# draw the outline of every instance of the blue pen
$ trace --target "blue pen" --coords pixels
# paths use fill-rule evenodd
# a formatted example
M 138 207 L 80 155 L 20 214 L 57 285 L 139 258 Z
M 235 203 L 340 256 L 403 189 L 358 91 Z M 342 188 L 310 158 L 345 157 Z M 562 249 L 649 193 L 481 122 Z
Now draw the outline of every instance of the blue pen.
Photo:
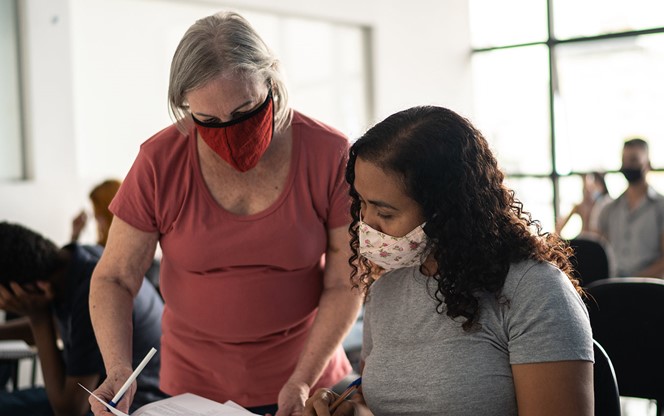
M 362 377 L 359 378 L 352 382 L 333 404 L 330 406 L 329 411 L 331 415 L 342 402 L 357 390 L 361 385 Z
M 136 368 L 123 385 L 113 398 L 109 403 L 109 406 L 116 407 L 119 402 L 122 398 L 125 393 L 136 379 L 148 362 L 157 351 L 155 348 L 151 348 L 146 356 Z

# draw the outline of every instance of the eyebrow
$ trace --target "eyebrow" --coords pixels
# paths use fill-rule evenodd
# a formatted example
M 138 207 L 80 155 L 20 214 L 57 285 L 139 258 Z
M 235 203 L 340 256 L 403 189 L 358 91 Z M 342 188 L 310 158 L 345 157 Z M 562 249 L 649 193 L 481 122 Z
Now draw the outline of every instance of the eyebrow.
M 367 202 L 373 205 L 381 208 L 385 208 L 397 211 L 399 209 L 383 201 L 377 200 L 368 200 L 365 202 Z
M 245 102 L 231 111 L 231 115 L 235 113 L 241 109 L 249 104 L 253 103 L 251 102 L 253 101 L 249 100 Z M 195 115 L 203 117 L 215 117 L 215 116 L 199 112 L 196 112 Z

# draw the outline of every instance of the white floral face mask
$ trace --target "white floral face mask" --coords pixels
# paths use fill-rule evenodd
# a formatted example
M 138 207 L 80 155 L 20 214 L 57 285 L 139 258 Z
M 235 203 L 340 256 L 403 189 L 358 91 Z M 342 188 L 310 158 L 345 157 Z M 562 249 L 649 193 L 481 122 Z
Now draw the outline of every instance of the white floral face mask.
M 427 244 L 427 237 L 423 229 L 425 222 L 413 230 L 403 237 L 394 237 L 378 231 L 372 228 L 367 224 L 360 220 L 359 225 L 359 252 L 364 257 L 387 271 L 417 265 L 421 265 L 426 258 L 425 252 Z

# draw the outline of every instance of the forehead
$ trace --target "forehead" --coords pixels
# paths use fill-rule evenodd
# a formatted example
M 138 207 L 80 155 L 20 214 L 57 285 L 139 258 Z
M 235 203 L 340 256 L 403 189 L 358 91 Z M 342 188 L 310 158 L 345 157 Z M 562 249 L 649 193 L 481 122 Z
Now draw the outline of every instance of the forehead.
M 250 75 L 233 72 L 234 73 L 223 73 L 197 88 L 187 93 L 186 98 L 190 103 L 212 99 L 216 101 L 234 101 L 246 98 L 250 98 L 256 95 L 260 95 L 261 87 L 266 84 L 256 75 Z
M 638 146 L 628 146 L 623 148 L 623 160 L 643 160 L 647 158 L 647 152 L 645 148 Z
M 355 174 L 354 187 L 363 199 L 368 200 L 378 200 L 390 203 L 395 203 L 408 201 L 412 201 L 408 196 L 406 192 L 405 185 L 401 177 L 393 172 L 387 171 L 372 163 L 364 160 L 358 157 L 355 162 Z

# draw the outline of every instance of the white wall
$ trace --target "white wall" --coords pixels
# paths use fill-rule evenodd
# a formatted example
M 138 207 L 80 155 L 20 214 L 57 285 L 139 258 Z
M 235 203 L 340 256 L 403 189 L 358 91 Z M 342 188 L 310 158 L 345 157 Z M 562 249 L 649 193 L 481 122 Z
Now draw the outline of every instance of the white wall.
M 69 239 L 71 217 L 88 204 L 87 195 L 91 187 L 108 176 L 123 178 L 142 141 L 169 122 L 165 94 L 169 62 L 163 58 L 163 49 L 172 47 L 192 20 L 225 8 L 240 8 L 244 10 L 326 19 L 370 26 L 373 34 L 374 104 L 376 121 L 396 111 L 413 105 L 434 104 L 447 106 L 463 114 L 469 114 L 471 109 L 470 54 L 467 18 L 467 0 L 362 0 L 315 1 L 311 0 L 245 0 L 240 2 L 169 0 L 24 0 L 23 4 L 26 114 L 31 180 L 0 184 L 0 220 L 19 222 L 40 231 L 62 245 Z M 103 148 L 88 136 L 103 133 L 108 123 L 120 123 L 127 134 L 107 139 Z M 163 26 L 166 34 L 156 38 L 151 31 L 135 31 L 146 15 L 145 27 Z M 172 20 L 173 15 L 189 17 L 186 26 Z M 88 228 L 83 240 L 94 241 L 93 226 Z M 78 100 L 74 97 L 90 97 L 93 90 L 99 100 Z M 161 12 L 147 14 L 155 8 Z M 125 45 L 138 45 L 131 50 Z

